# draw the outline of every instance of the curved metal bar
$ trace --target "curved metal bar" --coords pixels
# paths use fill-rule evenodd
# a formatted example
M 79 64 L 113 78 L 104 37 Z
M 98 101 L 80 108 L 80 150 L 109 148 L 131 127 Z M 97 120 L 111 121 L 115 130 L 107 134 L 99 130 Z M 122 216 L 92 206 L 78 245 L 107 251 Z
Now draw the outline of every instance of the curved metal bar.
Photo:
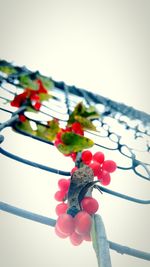
M 12 159 L 25 164 L 30 166 L 44 170 L 50 172 L 54 173 L 59 175 L 70 176 L 70 172 L 68 172 L 52 168 L 38 163 L 30 161 L 21 157 L 17 156 L 16 155 L 11 153 L 7 151 L 2 148 L 0 148 L 0 153 Z
M 150 200 L 145 200 L 139 199 L 132 197 L 131 197 L 127 195 L 122 194 L 111 190 L 103 187 L 101 186 L 96 185 L 93 187 L 98 188 L 103 192 L 107 193 L 120 198 L 125 199 L 129 201 L 135 202 L 141 204 L 150 204 Z

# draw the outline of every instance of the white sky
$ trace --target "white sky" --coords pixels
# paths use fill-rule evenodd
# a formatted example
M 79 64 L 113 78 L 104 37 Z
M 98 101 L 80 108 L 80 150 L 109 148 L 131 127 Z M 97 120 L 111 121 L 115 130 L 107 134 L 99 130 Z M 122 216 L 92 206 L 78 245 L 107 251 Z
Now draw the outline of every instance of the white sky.
M 38 70 L 58 81 L 64 81 L 68 84 L 80 87 L 135 107 L 149 113 L 149 103 L 150 95 L 149 91 L 150 77 L 149 73 L 150 65 L 150 40 L 149 35 L 150 13 L 150 1 L 144 0 L 117 0 L 107 1 L 97 0 L 91 1 L 87 0 L 37 1 L 0 0 L 0 8 L 1 12 L 0 19 L 0 58 L 12 61 L 19 65 L 26 65 L 29 69 Z M 45 267 L 76 266 L 97 267 L 97 262 L 90 243 L 86 243 L 75 249 L 68 241 L 57 238 L 51 228 L 7 214 L 1 213 L 1 248 L 0 267 Z M 56 218 L 54 211 L 56 204 L 52 198 L 57 188 L 57 182 L 60 177 L 21 164 L 1 156 L 1 166 L 2 172 L 0 192 L 0 198 L 7 203 L 48 216 Z M 106 228 L 108 239 L 129 246 L 142 250 L 149 251 L 150 246 L 148 238 L 150 221 L 149 214 L 149 208 L 141 205 L 128 203 L 123 200 L 118 200 L 108 196 L 95 193 L 96 198 L 100 199 L 100 209 Z M 68 170 L 72 168 L 72 162 L 60 155 L 55 149 L 51 150 L 48 146 L 16 134 L 8 129 L 5 132 L 6 139 L 3 146 L 12 152 L 24 155 L 29 159 L 53 166 Z M 117 171 L 109 188 L 125 193 L 141 198 L 148 199 L 150 194 L 147 182 L 140 180 L 130 173 Z M 148 262 L 121 255 L 111 252 L 113 267 L 124 266 L 141 267 L 149 267 Z M 115 156 L 119 160 L 118 155 Z

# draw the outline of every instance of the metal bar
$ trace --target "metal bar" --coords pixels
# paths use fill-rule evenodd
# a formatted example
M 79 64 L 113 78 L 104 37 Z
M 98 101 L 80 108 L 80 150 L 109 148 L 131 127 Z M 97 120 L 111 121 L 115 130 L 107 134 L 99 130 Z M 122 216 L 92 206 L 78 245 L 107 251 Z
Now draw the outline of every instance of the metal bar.
M 38 163 L 30 161 L 21 157 L 15 155 L 1 148 L 0 149 L 0 153 L 12 159 L 25 164 L 30 166 L 44 170 L 50 172 L 55 173 L 59 175 L 70 176 L 70 172 L 68 172 L 52 168 Z
M 52 226 L 54 226 L 56 222 L 56 220 L 40 215 L 32 212 L 27 211 L 23 209 L 18 208 L 8 204 L 1 202 L 0 203 L 0 209 L 4 211 L 20 217 L 21 217 L 34 221 L 47 225 Z
M 102 191 L 106 193 L 110 194 L 117 197 L 125 199 L 129 201 L 135 202 L 141 204 L 150 204 L 150 200 L 144 200 L 135 198 L 119 193 L 103 187 L 101 186 L 99 186 L 95 185 L 95 189 L 96 187 L 98 188 Z
M 31 212 L 25 210 L 8 204 L 3 202 L 0 202 L 0 210 L 7 212 L 20 217 L 34 221 L 47 225 L 51 226 L 55 226 L 56 220 Z M 110 249 L 114 250 L 119 253 L 124 254 L 125 254 L 139 258 L 150 261 L 150 253 L 145 252 L 135 249 L 125 246 L 112 242 L 113 241 L 108 241 Z

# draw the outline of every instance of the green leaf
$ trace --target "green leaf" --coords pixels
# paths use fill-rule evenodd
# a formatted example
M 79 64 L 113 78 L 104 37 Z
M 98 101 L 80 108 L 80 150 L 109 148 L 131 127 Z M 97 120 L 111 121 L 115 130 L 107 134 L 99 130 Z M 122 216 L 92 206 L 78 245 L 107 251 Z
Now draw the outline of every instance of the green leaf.
M 53 81 L 49 78 L 39 74 L 37 77 L 37 78 L 41 80 L 44 86 L 47 90 L 51 90 L 54 86 Z
M 20 83 L 20 85 L 25 88 L 29 88 L 33 90 L 38 90 L 38 83 L 34 80 L 33 80 L 27 75 L 22 75 L 19 77 Z
M 78 115 L 76 115 L 75 118 L 75 120 L 79 122 L 83 127 L 85 129 L 96 131 L 96 128 L 92 122 L 86 118 L 82 117 Z
M 32 112 L 36 113 L 39 112 L 30 106 L 27 106 L 27 110 L 28 112 Z
M 91 147 L 94 145 L 94 142 L 90 139 L 83 136 L 81 136 L 71 132 L 67 132 L 62 134 L 62 142 L 65 144 L 60 144 L 56 147 L 60 150 L 59 151 L 65 154 L 68 154 L 72 152 L 78 152 Z
M 48 94 L 44 93 L 40 93 L 39 95 L 40 101 L 48 101 L 52 96 Z
M 99 114 L 95 108 L 94 106 L 87 107 L 81 102 L 77 104 L 74 110 L 70 115 L 69 118 L 68 125 L 70 125 L 76 121 L 80 122 L 81 124 L 85 129 L 96 130 L 95 126 L 92 124 L 91 120 L 94 119 L 99 118 L 100 115 Z
M 85 109 L 83 114 L 84 116 L 85 117 L 89 119 L 95 119 L 100 117 L 100 115 L 94 106 L 91 106 Z
M 0 71 L 3 72 L 8 75 L 16 73 L 16 71 L 14 67 L 7 65 L 9 66 L 5 65 L 7 66 L 0 66 Z
M 49 122 L 49 126 L 48 127 L 43 125 L 38 124 L 37 127 L 36 135 L 40 137 L 49 141 L 53 141 L 55 139 L 56 135 L 60 129 L 59 127 L 58 120 L 57 122 L 54 118 L 54 120 L 52 120 Z
M 33 130 L 31 126 L 30 122 L 27 118 L 26 121 L 21 123 L 20 122 L 15 125 L 16 128 L 20 130 L 28 133 L 35 136 L 36 135 L 36 131 Z

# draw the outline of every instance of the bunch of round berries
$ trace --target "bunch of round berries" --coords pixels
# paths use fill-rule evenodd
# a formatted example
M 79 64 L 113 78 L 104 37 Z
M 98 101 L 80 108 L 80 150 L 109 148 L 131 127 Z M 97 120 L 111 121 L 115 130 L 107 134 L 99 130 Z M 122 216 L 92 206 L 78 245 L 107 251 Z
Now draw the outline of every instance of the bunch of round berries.
M 114 172 L 115 171 L 117 167 L 116 163 L 112 160 L 105 160 L 105 156 L 103 152 L 96 152 L 96 153 L 92 155 L 91 151 L 87 150 L 86 150 L 82 152 L 81 157 L 83 164 L 87 165 L 93 170 L 94 176 L 98 178 L 102 185 L 106 186 L 110 183 L 111 179 L 110 173 Z M 71 174 L 78 169 L 75 167 L 71 170 Z
M 59 190 L 55 193 L 54 197 L 57 201 L 61 202 L 61 203 L 57 205 L 55 210 L 57 215 L 59 216 L 59 215 L 64 213 L 66 212 L 68 208 L 68 204 L 64 202 L 66 201 L 69 188 L 70 184 L 70 179 L 65 179 L 63 178 L 59 180 L 58 183 Z
M 66 213 L 69 208 L 68 204 L 64 202 L 67 198 L 67 194 L 69 189 L 70 183 L 70 179 L 61 179 L 58 181 L 58 185 L 60 190 L 55 193 L 55 198 L 56 200 L 61 202 L 61 203 L 57 205 L 55 210 L 58 217 L 55 227 L 55 233 L 61 238 L 65 238 L 69 237 L 72 244 L 76 246 L 81 244 L 84 240 L 89 241 L 91 240 L 90 233 L 91 229 L 92 221 L 91 215 L 95 214 L 97 211 L 99 207 L 97 200 L 92 197 L 87 197 L 85 196 L 80 203 L 81 209 L 74 217 L 69 214 Z

